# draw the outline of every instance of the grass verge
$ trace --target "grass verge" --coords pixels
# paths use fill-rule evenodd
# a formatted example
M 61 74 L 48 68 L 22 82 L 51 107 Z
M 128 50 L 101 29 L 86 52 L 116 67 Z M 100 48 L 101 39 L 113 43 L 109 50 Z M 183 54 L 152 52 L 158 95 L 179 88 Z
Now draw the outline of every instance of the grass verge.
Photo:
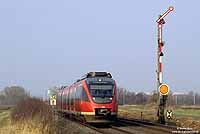
M 170 108 L 173 112 L 173 116 L 174 115 L 172 120 L 169 120 L 167 121 L 173 124 L 175 123 L 177 126 L 182 127 L 187 127 L 192 128 L 195 130 L 200 130 L 200 112 L 199 108 L 189 108 L 183 107 L 185 108 L 179 107 L 168 107 L 169 110 Z M 119 108 L 118 112 L 120 117 L 130 118 L 135 119 L 140 119 L 144 120 L 157 121 L 157 112 L 156 105 L 126 105 L 122 106 L 119 106 Z
M 0 110 L 0 134 L 54 134 L 55 132 L 54 118 L 52 109 L 50 107 L 40 100 L 35 98 L 29 98 L 25 100 L 18 103 L 16 107 L 12 109 L 2 110 Z

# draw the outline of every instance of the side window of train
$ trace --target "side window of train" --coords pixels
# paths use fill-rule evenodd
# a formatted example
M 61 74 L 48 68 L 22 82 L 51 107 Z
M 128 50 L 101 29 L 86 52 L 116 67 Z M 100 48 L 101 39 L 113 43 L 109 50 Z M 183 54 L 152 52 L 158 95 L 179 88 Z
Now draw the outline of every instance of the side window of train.
M 79 86 L 76 91 L 77 95 L 76 93 L 77 100 L 80 100 L 81 98 L 81 92 L 82 94 L 81 90 L 81 86 Z
M 75 101 L 75 98 L 76 88 L 74 88 L 73 95 L 73 101 Z
M 69 105 L 69 92 L 68 90 L 67 97 L 67 105 Z
M 62 107 L 64 107 L 65 103 L 65 96 L 66 95 L 62 94 Z
M 89 101 L 87 94 L 83 86 L 81 86 L 82 94 L 82 98 L 81 96 L 82 100 L 87 101 Z
M 61 109 L 62 107 L 62 96 L 63 95 L 59 94 L 60 98 L 59 96 L 60 106 Z
M 71 105 L 71 99 L 72 97 L 71 96 L 72 92 L 70 88 L 69 93 L 69 105 Z
M 74 105 L 75 93 L 75 88 L 73 89 L 72 98 L 72 102 L 73 104 L 71 105 Z
M 59 105 L 60 102 L 60 97 L 58 93 L 56 96 L 56 97 Z M 57 106 L 60 107 L 58 104 Z M 50 100 L 49 101 L 50 103 Z
M 74 101 L 76 100 L 76 88 L 74 88 Z M 74 103 L 75 103 L 76 102 L 74 102 Z
M 68 105 L 68 93 L 66 93 L 66 105 Z
M 74 94 L 74 90 L 72 88 L 71 95 L 71 105 L 73 105 L 73 101 L 74 97 L 73 98 Z

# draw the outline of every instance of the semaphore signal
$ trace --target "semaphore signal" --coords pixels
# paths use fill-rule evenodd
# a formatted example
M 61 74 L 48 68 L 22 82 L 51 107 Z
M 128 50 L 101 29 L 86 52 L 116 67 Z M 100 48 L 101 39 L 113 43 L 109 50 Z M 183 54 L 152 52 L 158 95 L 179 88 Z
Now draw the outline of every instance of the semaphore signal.
M 157 55 L 158 59 L 157 70 L 157 89 L 159 90 L 158 95 L 159 106 L 158 107 L 158 119 L 160 123 L 165 124 L 165 119 L 164 112 L 166 103 L 167 95 L 169 91 L 169 89 L 167 85 L 165 84 L 163 84 L 163 68 L 162 59 L 164 55 L 163 50 L 164 42 L 162 38 L 162 28 L 165 23 L 165 22 L 164 18 L 171 12 L 175 9 L 174 8 L 173 6 L 170 6 L 166 12 L 164 14 L 160 15 L 159 16 L 158 20 L 155 22 L 157 22 L 158 34 L 158 48 Z

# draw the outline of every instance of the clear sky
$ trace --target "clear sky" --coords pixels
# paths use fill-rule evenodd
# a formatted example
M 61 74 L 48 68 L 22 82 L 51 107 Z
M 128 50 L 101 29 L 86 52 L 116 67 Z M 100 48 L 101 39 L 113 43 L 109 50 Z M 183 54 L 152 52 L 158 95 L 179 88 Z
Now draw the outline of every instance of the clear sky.
M 174 12 L 170 14 L 166 17 L 166 23 L 164 26 L 164 39 L 166 43 L 164 47 L 164 76 L 163 81 L 169 85 L 172 91 L 177 92 L 193 90 L 200 91 L 200 59 L 200 47 L 199 43 L 200 31 L 200 0 L 194 0 L 190 1 L 186 0 L 127 0 L 0 0 L 0 90 L 6 86 L 17 85 L 23 86 L 35 95 L 43 95 L 45 90 L 52 86 L 69 85 L 88 71 L 108 71 L 112 73 L 119 86 L 128 88 L 134 91 L 143 91 L 150 92 L 156 88 L 156 61 L 157 42 L 156 33 L 157 35 L 156 21 L 157 17 L 168 9 L 172 4 L 175 8 Z

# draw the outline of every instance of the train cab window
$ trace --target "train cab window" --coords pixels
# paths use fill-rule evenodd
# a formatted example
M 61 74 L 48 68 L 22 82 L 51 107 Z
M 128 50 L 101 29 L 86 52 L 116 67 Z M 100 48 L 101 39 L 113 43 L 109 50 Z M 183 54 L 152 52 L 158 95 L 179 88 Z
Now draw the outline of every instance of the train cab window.
M 96 103 L 100 103 L 102 104 L 111 103 L 113 99 L 114 91 L 114 85 L 110 84 L 111 85 L 105 84 L 93 84 L 89 85 L 89 90 L 93 100 Z
M 113 87 L 113 85 L 90 85 L 90 92 L 93 97 L 112 97 L 114 92 Z

